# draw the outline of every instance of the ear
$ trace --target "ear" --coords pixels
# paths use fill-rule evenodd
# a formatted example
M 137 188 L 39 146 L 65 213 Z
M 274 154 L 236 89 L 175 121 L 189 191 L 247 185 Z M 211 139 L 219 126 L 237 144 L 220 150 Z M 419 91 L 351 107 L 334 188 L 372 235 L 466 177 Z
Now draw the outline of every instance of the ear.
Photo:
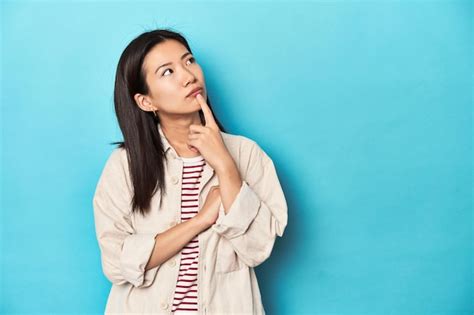
M 150 100 L 149 100 L 147 96 L 138 93 L 134 95 L 134 99 L 137 105 L 144 111 L 155 111 L 156 109 L 152 104 Z

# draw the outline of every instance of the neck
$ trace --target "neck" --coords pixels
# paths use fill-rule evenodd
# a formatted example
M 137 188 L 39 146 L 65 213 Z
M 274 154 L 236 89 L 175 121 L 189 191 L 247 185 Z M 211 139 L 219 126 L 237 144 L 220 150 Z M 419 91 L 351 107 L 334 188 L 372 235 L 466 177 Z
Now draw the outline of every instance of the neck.
M 193 115 L 182 117 L 174 118 L 159 116 L 160 120 L 160 124 L 164 134 L 171 145 L 178 151 L 186 151 L 193 152 L 188 149 L 187 145 L 189 132 L 189 126 L 193 124 L 202 125 L 199 114 L 199 112 L 194 112 Z

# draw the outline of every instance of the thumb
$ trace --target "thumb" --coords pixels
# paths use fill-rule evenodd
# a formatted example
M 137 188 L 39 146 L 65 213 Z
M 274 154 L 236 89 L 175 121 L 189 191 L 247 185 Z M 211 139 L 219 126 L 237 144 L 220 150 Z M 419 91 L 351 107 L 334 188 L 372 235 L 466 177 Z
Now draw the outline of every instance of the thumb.
M 191 145 L 188 145 L 188 148 L 192 151 L 196 153 L 200 152 L 198 150 L 198 149 Z

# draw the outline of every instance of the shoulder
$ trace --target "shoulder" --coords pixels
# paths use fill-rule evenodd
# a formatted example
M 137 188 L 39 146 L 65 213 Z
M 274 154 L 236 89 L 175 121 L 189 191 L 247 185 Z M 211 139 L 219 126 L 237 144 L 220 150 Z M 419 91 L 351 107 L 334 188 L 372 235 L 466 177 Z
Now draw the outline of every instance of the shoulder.
M 227 133 L 221 131 L 222 138 L 227 148 L 232 155 L 240 160 L 246 160 L 250 163 L 255 162 L 260 162 L 264 163 L 271 161 L 271 159 L 268 155 L 256 141 L 248 137 L 242 135 Z
M 126 149 L 125 148 L 115 147 L 110 153 L 108 157 L 106 162 L 106 166 L 112 166 L 117 167 L 126 165 L 128 161 Z
M 128 187 L 127 193 L 131 191 L 132 187 L 129 169 L 129 165 L 128 161 L 127 152 L 125 148 L 115 147 L 109 154 L 107 158 L 101 174 L 99 180 L 98 186 L 115 187 Z
M 121 147 L 117 147 L 115 148 L 114 148 L 111 154 L 111 157 L 113 157 L 116 159 L 123 160 L 127 160 L 127 152 L 125 148 Z
M 102 177 L 105 179 L 109 179 L 111 178 L 116 179 L 119 177 L 128 177 L 128 161 L 127 152 L 125 148 L 116 147 L 110 152 L 106 160 L 102 173 Z
M 258 145 L 255 141 L 245 136 L 236 134 L 232 134 L 224 132 L 221 131 L 222 138 L 224 142 L 228 149 L 239 149 L 239 151 L 248 151 L 257 149 Z

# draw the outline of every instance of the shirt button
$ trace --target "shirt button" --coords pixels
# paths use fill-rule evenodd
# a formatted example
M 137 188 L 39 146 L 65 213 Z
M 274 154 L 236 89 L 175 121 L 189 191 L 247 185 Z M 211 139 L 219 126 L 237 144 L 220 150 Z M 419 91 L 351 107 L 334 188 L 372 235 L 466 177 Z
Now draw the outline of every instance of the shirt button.
M 164 302 L 160 302 L 162 303 L 160 305 L 162 309 L 167 309 L 168 307 L 168 303 Z
M 205 263 L 203 267 L 204 271 L 206 271 L 206 267 Z
M 172 268 L 173 267 L 176 265 L 176 261 L 174 259 L 170 261 L 169 264 Z
M 178 177 L 177 176 L 173 176 L 172 175 L 171 180 L 173 184 L 177 184 L 179 181 Z

